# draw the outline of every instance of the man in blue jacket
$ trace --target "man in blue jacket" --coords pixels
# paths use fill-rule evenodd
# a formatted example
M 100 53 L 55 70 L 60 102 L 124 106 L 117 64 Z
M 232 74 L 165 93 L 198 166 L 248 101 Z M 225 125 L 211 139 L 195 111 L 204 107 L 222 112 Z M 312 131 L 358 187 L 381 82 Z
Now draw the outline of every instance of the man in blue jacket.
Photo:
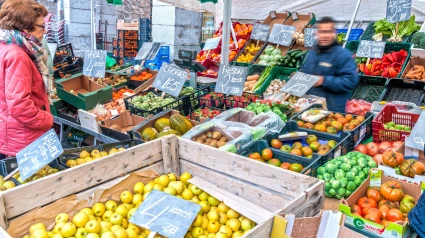
M 325 17 L 318 22 L 317 37 L 317 45 L 312 48 L 307 56 L 306 63 L 302 66 L 301 71 L 305 73 L 320 76 L 319 81 L 306 93 L 326 98 L 328 110 L 339 112 L 345 112 L 345 105 L 351 94 L 351 91 L 355 88 L 359 81 L 355 63 L 350 52 L 341 47 L 336 41 L 336 32 L 333 19 Z

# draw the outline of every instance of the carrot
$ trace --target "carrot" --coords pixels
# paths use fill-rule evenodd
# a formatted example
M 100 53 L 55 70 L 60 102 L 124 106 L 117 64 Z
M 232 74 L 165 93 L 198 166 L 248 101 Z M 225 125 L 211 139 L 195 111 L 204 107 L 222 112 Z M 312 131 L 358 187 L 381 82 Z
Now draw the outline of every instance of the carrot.
M 247 81 L 258 81 L 260 77 L 259 75 L 252 75 L 247 77 Z

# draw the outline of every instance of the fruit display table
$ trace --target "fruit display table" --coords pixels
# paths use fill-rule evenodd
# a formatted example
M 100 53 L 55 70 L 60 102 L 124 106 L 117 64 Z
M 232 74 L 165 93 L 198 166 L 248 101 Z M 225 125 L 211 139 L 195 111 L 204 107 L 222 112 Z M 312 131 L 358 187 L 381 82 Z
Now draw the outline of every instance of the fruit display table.
M 83 194 L 92 194 L 94 186 L 102 184 L 109 181 L 114 181 L 121 176 L 134 171 L 152 169 L 161 174 L 172 172 L 179 175 L 183 172 L 189 172 L 195 177 L 213 184 L 234 197 L 233 201 L 238 201 L 237 197 L 242 197 L 249 202 L 258 206 L 269 214 L 278 213 L 284 214 L 291 213 L 300 216 L 312 216 L 318 213 L 323 206 L 324 195 L 323 197 L 324 186 L 323 182 L 315 178 L 269 166 L 237 155 L 222 151 L 184 139 L 172 135 L 127 149 L 121 152 L 75 167 L 71 168 L 33 182 L 0 193 L 0 212 L 7 215 L 0 217 L 0 226 L 7 229 L 10 219 L 23 215 L 28 212 L 56 201 L 67 196 L 84 191 Z

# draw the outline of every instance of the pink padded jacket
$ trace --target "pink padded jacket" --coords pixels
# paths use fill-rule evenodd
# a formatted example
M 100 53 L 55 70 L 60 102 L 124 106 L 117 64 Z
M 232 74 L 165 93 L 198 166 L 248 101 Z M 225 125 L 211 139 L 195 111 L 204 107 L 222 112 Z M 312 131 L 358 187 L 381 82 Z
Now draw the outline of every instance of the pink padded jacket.
M 53 118 L 50 112 L 49 101 L 41 75 L 36 66 L 29 57 L 19 46 L 13 45 L 4 45 L 0 44 L 0 154 L 4 154 L 8 156 L 14 156 L 21 150 L 49 130 L 53 124 Z

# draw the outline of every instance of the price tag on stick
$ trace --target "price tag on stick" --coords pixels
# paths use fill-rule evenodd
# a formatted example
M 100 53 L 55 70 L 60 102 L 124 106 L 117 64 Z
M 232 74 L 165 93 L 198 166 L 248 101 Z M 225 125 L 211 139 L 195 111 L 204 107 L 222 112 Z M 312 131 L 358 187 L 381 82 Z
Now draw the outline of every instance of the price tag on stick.
M 306 94 L 309 89 L 320 79 L 318 76 L 307 74 L 301 72 L 297 72 L 297 73 L 293 75 L 287 83 L 282 87 L 280 91 L 293 95 L 300 97 Z
M 392 23 L 395 23 L 403 21 L 409 20 L 411 15 L 411 10 L 412 0 L 387 0 L 386 19 L 388 21 Z
M 305 28 L 304 31 L 304 46 L 307 47 L 313 47 L 316 43 L 316 36 L 317 28 Z
M 221 39 L 221 37 L 217 37 L 219 38 L 215 38 L 207 39 L 203 48 L 204 51 L 215 49 L 217 48 L 219 43 Z
M 256 40 L 263 41 L 263 42 L 267 41 L 270 29 L 270 26 L 265 24 L 256 23 L 254 26 L 251 36 L 251 39 Z
M 172 64 L 163 63 L 153 83 L 153 87 L 158 89 L 175 97 L 178 97 L 183 87 L 185 82 L 188 78 L 188 72 L 185 70 L 172 63 Z
M 103 51 L 96 50 L 92 51 L 85 51 L 84 61 L 83 68 L 83 74 L 87 76 L 98 78 L 104 78 L 106 69 L 106 61 L 107 51 Z
M 356 53 L 356 57 L 375 58 L 382 58 L 385 50 L 386 42 L 371 41 L 362 40 L 360 43 Z
M 161 235 L 171 238 L 183 238 L 193 222 L 201 208 L 201 206 L 192 202 L 187 201 L 168 194 L 157 190 L 152 190 L 144 201 L 137 209 L 130 219 L 129 222 L 130 222 L 143 228 L 148 229 Z
M 63 153 L 63 148 L 54 129 L 51 129 L 46 133 L 36 140 L 19 152 L 16 156 L 20 173 L 22 180 L 24 180 L 28 178 L 37 172 L 46 165 L 58 157 Z
M 243 92 L 245 82 L 247 77 L 248 69 L 247 67 L 233 66 L 225 65 L 221 65 L 215 89 L 215 92 L 220 93 L 237 96 L 241 96 Z
M 135 58 L 135 60 L 155 60 L 156 57 L 161 47 L 161 45 L 160 43 L 150 42 L 144 42 L 138 53 Z
M 291 44 L 292 40 L 292 36 L 295 31 L 296 31 L 296 27 L 287 25 L 279 24 L 274 24 L 272 31 L 269 36 L 268 42 L 273 43 L 279 45 L 288 46 Z

